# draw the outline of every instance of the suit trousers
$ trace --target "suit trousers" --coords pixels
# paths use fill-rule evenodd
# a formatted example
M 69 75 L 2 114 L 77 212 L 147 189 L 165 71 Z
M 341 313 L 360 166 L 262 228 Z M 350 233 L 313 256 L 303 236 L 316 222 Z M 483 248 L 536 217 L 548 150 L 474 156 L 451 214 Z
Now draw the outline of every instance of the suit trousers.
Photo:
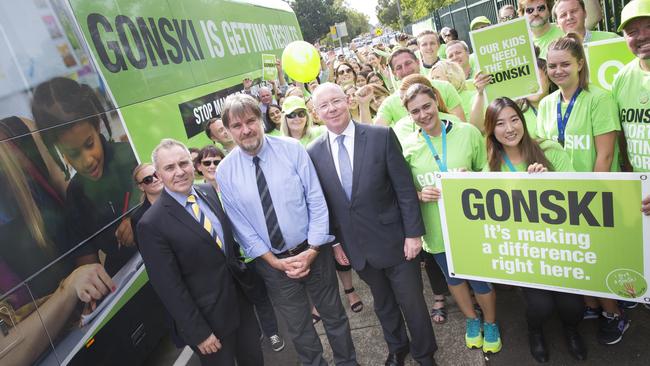
M 358 272 L 361 279 L 368 284 L 373 295 L 375 311 L 381 324 L 385 339 L 390 353 L 396 353 L 408 351 L 410 346 L 411 356 L 421 365 L 433 365 L 433 355 L 437 348 L 436 340 L 423 293 L 423 287 L 419 260 L 415 259 L 410 261 L 404 261 L 395 266 L 379 269 L 373 267 L 367 262 L 364 269 Z M 404 320 L 405 318 L 411 337 L 410 343 Z
M 190 346 L 198 356 L 203 366 L 260 366 L 264 364 L 262 351 L 259 339 L 260 335 L 252 305 L 239 289 L 237 289 L 240 315 L 240 323 L 238 328 L 231 334 L 219 339 L 222 347 L 218 352 L 210 354 L 204 355 L 198 349 L 197 345 Z
M 323 350 L 320 340 L 312 323 L 310 298 L 319 312 L 333 353 L 335 365 L 356 365 L 356 355 L 351 335 L 348 319 L 341 301 L 331 247 L 322 245 L 320 252 L 310 267 L 310 272 L 306 277 L 299 279 L 290 279 L 286 274 L 271 267 L 267 262 L 260 258 L 256 259 L 256 269 L 265 281 L 269 295 L 276 309 L 286 321 L 289 333 L 301 363 L 310 366 L 323 366 L 328 365 L 322 356 Z
M 248 264 L 250 270 L 254 273 L 253 278 L 255 283 L 254 284 L 255 291 L 251 294 L 248 295 L 249 299 L 253 302 L 263 334 L 268 338 L 274 335 L 278 334 L 278 327 L 277 320 L 273 306 L 270 299 L 263 279 L 257 272 L 255 261 Z

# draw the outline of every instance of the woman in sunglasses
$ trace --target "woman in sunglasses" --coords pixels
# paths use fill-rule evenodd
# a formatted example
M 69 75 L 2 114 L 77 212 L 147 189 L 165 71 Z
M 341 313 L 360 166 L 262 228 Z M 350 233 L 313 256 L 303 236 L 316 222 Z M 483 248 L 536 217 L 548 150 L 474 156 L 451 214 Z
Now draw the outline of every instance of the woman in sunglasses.
M 163 188 L 162 180 L 156 174 L 153 164 L 149 163 L 138 164 L 133 171 L 132 176 L 138 188 L 142 193 L 141 200 L 142 204 L 131 214 L 131 223 L 136 244 L 138 244 L 137 232 L 136 228 L 139 221 L 152 204 L 159 198 L 162 192 Z
M 300 141 L 303 146 L 305 146 L 323 133 L 324 129 L 320 126 L 312 127 L 312 121 L 306 105 L 304 99 L 296 96 L 291 96 L 286 98 L 282 106 L 282 109 L 284 116 L 282 120 L 281 131 L 284 136 L 295 138 Z
M 356 85 L 357 74 L 351 64 L 347 62 L 343 62 L 338 65 L 335 70 L 335 83 L 343 87 L 350 85 Z
M 204 177 L 206 183 L 211 184 L 218 193 L 219 191 L 215 176 L 218 165 L 225 156 L 223 152 L 214 145 L 207 145 L 200 150 L 194 162 L 199 174 Z

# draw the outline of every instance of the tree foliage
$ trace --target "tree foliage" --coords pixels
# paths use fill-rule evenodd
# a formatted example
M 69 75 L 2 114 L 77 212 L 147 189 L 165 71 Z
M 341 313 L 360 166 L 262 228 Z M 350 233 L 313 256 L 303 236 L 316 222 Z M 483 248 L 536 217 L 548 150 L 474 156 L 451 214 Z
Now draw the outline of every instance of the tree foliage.
M 401 29 L 401 27 L 406 25 L 412 23 L 413 18 L 412 13 L 408 8 L 404 8 L 403 3 L 404 0 L 401 1 L 402 7 L 402 16 L 403 24 L 400 23 L 397 0 L 378 0 L 378 3 L 375 9 L 377 17 L 381 24 L 388 26 L 395 29 Z
M 367 32 L 370 26 L 367 16 L 351 8 L 341 0 L 293 0 L 290 4 L 294 11 L 300 25 L 304 40 L 311 43 L 316 41 L 329 33 L 330 27 L 339 22 L 346 22 L 348 32 L 350 39 L 362 33 Z

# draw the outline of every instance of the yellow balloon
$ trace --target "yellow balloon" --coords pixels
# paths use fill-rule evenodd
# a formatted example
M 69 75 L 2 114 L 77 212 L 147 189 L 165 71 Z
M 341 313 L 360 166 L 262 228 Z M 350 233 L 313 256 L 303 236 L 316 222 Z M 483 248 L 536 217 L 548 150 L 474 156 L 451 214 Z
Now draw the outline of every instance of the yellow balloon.
M 307 83 L 315 79 L 320 72 L 320 55 L 318 50 L 312 45 L 304 41 L 294 41 L 287 45 L 284 50 L 282 56 L 282 66 L 286 74 L 292 79 L 303 83 Z

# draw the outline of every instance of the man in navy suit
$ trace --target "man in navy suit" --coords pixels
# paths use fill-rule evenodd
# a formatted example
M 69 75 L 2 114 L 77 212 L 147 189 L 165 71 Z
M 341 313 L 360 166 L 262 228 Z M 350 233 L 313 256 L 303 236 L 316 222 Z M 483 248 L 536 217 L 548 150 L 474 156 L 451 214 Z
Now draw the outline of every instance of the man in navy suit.
M 347 257 L 359 275 L 369 286 L 373 295 L 376 313 L 382 326 L 389 353 L 385 364 L 389 366 L 402 365 L 409 348 L 413 358 L 421 365 L 435 365 L 433 355 L 437 347 L 422 289 L 421 271 L 418 256 L 422 246 L 421 237 L 425 232 L 416 191 L 410 170 L 402 155 L 400 146 L 392 129 L 386 127 L 359 124 L 351 120 L 346 94 L 337 84 L 325 83 L 317 88 L 312 96 L 316 110 L 321 120 L 325 122 L 328 131 L 308 146 L 308 152 L 315 166 L 332 218 L 331 225 L 341 245 L 334 248 L 336 259 Z M 410 342 L 407 334 L 404 318 L 411 335 Z
M 239 260 L 229 221 L 224 212 L 214 189 L 209 185 L 193 186 L 194 170 L 189 151 L 181 142 L 165 138 L 153 151 L 152 158 L 157 174 L 163 180 L 164 188 L 161 196 L 143 216 L 137 227 L 141 253 L 152 285 L 174 320 L 174 332 L 199 355 L 202 365 L 226 365 L 253 366 L 264 365 L 259 340 L 259 331 L 251 303 L 245 298 L 244 293 L 247 283 L 245 266 Z

